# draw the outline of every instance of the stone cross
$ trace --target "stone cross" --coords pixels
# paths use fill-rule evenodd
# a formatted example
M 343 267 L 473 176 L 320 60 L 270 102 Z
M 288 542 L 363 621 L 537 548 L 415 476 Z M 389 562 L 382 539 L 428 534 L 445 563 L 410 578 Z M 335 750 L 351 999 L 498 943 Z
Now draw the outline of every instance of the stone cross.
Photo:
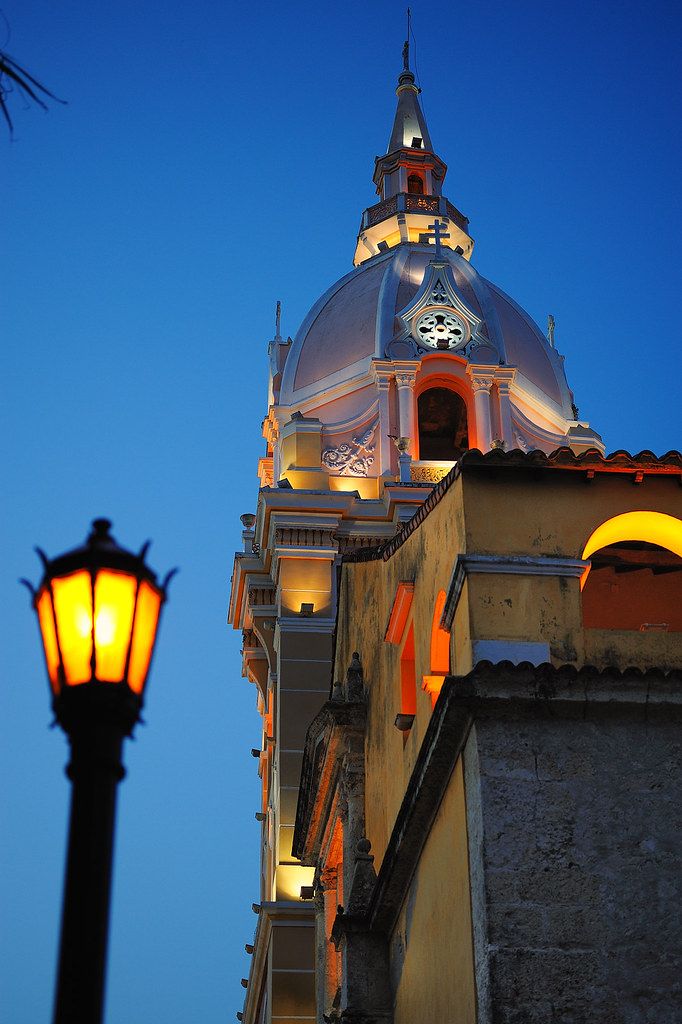
M 445 224 L 436 219 L 434 223 L 428 226 L 429 231 L 426 237 L 430 239 L 433 235 L 434 238 L 436 251 L 436 260 L 442 259 L 441 241 L 450 238 L 450 234 L 444 231 Z

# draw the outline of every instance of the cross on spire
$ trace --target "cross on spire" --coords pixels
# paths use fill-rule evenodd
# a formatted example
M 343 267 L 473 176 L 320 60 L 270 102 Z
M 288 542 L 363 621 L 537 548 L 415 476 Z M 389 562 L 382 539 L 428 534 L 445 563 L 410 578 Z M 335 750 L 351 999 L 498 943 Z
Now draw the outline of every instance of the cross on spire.
M 424 235 L 429 241 L 433 236 L 436 250 L 435 260 L 442 260 L 442 254 L 441 241 L 450 238 L 450 233 L 444 231 L 446 224 L 437 219 L 433 224 L 428 225 L 428 232 Z

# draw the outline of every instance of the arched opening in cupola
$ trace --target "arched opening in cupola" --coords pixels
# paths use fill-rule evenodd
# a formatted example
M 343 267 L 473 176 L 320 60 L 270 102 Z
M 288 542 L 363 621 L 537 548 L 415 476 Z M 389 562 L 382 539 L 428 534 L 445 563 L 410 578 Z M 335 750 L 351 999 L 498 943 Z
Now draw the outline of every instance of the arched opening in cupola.
M 413 173 L 408 176 L 407 182 L 408 188 L 408 193 L 415 194 L 424 194 L 424 182 L 421 176 L 417 173 Z
M 585 628 L 653 632 L 682 632 L 682 521 L 661 513 L 645 511 L 636 511 L 613 517 L 595 530 L 584 550 L 583 557 L 590 560 L 590 567 L 583 578 L 582 601 L 583 624 Z
M 467 407 L 462 397 L 451 389 L 440 387 L 434 387 L 422 392 L 418 399 L 419 459 L 429 461 L 455 461 L 469 447 L 468 432 Z

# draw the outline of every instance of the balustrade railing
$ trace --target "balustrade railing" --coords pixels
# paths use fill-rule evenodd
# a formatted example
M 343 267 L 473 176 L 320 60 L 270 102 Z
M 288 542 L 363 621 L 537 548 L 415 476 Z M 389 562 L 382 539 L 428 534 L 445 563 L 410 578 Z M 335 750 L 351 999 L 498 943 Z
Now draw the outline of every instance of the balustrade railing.
M 468 232 L 468 219 L 443 196 L 434 196 L 409 193 L 400 193 L 365 210 L 363 217 L 362 228 L 367 229 L 400 212 L 411 212 L 446 217 L 464 232 Z

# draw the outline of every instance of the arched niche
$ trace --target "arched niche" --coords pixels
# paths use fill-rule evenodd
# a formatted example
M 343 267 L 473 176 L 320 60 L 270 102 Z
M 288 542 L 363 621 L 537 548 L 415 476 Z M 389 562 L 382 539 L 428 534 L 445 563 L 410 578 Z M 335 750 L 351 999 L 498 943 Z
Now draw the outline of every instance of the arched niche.
M 422 687 L 429 695 L 434 707 L 445 677 L 450 673 L 450 633 L 441 626 L 441 621 L 446 599 L 446 592 L 442 589 L 438 592 L 435 603 L 432 622 L 430 644 L 430 674 L 423 677 L 422 682 Z
M 427 461 L 455 461 L 469 446 L 469 438 L 467 406 L 463 398 L 454 390 L 437 385 L 423 390 L 419 395 L 417 401 L 417 410 L 419 449 L 419 459 Z
M 613 517 L 599 526 L 590 537 L 583 551 L 583 558 L 591 561 L 581 582 L 583 623 L 585 628 L 623 630 L 649 632 L 682 632 L 682 520 L 658 512 L 636 511 Z
M 411 173 L 407 179 L 408 193 L 415 194 L 424 194 L 424 182 L 422 177 L 417 173 Z

